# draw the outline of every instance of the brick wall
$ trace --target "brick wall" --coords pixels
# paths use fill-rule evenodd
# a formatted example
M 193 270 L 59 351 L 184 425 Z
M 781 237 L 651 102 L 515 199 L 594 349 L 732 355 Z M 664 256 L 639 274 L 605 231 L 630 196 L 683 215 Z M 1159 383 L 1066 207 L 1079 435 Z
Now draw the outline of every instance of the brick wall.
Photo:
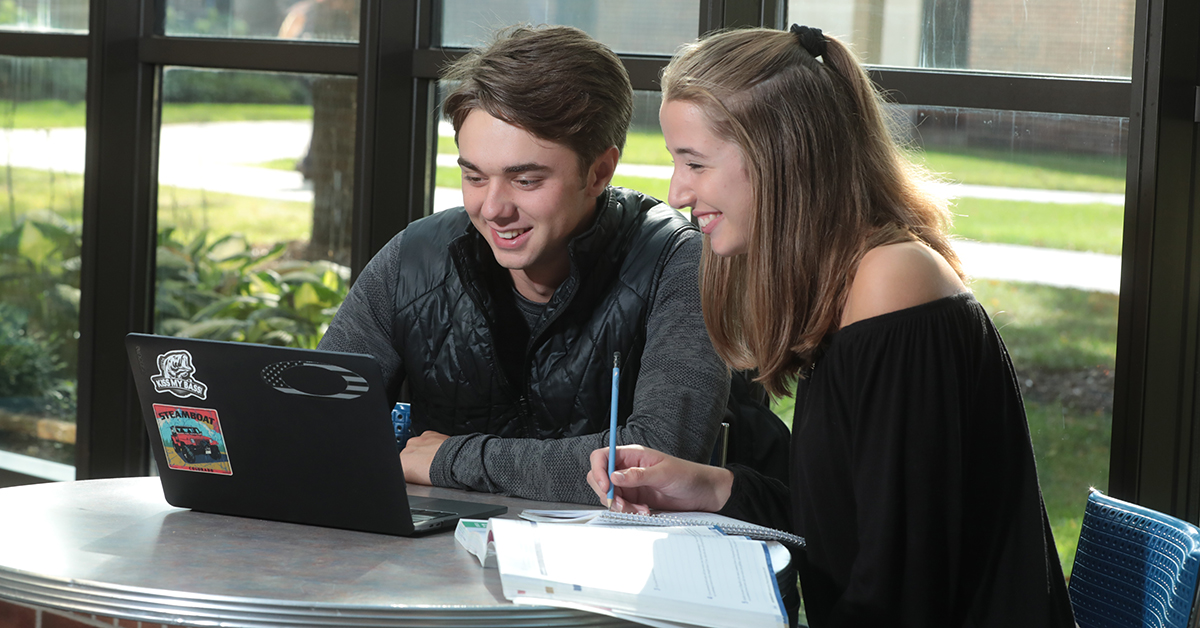
M 183 628 L 173 624 L 161 624 L 150 622 L 141 622 L 102 616 L 42 609 L 0 600 L 0 628 L 109 628 L 116 626 L 123 628 Z
M 1018 2 L 1011 0 L 971 0 L 969 67 L 1004 71 L 1102 76 L 1130 76 L 1133 40 L 1134 0 L 1045 0 Z

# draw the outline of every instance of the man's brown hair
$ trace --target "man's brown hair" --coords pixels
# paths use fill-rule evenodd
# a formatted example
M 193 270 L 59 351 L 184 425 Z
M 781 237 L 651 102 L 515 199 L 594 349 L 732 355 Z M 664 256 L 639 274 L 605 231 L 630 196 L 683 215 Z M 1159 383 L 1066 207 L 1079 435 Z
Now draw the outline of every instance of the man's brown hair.
M 489 45 L 475 49 L 448 67 L 442 76 L 443 80 L 457 83 L 443 103 L 443 111 L 452 121 L 456 136 L 468 115 L 477 108 L 540 139 L 565 145 L 577 154 L 581 177 L 599 156 L 612 145 L 622 151 L 632 115 L 632 87 L 623 64 L 611 50 L 577 28 L 562 26 L 518 26 L 500 31 Z

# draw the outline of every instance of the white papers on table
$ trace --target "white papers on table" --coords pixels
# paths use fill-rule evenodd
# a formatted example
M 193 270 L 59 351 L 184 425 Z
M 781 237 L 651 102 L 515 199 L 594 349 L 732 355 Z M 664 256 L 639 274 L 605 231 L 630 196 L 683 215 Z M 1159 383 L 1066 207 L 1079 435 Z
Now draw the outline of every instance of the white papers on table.
M 635 529 L 531 523 L 493 518 L 491 527 L 505 596 L 515 602 L 597 607 L 623 616 L 700 626 L 739 628 L 745 626 L 786 627 L 786 618 L 768 549 L 763 542 L 703 533 L 673 534 L 664 529 L 645 528 Z

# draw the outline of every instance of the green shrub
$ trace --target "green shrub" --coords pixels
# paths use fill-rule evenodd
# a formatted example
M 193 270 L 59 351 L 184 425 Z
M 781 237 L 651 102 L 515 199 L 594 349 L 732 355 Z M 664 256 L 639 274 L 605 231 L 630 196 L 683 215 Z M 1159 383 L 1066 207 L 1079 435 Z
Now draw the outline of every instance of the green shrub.
M 28 317 L 24 311 L 0 302 L 0 398 L 19 397 L 39 397 L 55 388 L 62 365 L 44 339 L 38 334 L 29 330 Z
M 155 319 L 155 333 L 177 336 L 315 348 L 349 288 L 349 269 L 327 261 L 282 261 L 285 244 L 277 244 L 268 251 L 254 251 L 243 236 L 227 235 L 210 242 L 206 231 L 187 242 L 175 238 L 175 229 L 165 229 L 159 233 Z
M 6 332 L 19 328 L 24 336 L 40 339 L 64 372 L 73 378 L 77 362 L 77 339 L 79 312 L 80 255 L 82 234 L 80 226 L 48 211 L 30 213 L 15 219 L 13 228 L 0 234 L 0 294 L 8 312 L 9 325 Z
M 165 103 L 228 103 L 311 104 L 311 90 L 306 76 L 255 72 L 229 72 L 180 68 L 168 70 L 163 81 L 163 99 Z

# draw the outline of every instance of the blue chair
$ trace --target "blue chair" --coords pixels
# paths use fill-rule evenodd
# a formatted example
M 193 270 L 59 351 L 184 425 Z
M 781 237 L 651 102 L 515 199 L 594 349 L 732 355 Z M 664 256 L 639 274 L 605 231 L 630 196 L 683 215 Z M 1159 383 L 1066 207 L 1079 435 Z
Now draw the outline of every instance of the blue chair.
M 1089 496 L 1069 586 L 1069 592 L 1077 623 L 1082 628 L 1134 627 L 1181 628 L 1195 625 L 1197 578 L 1200 567 L 1200 529 L 1190 523 L 1146 508 L 1109 497 L 1094 489 Z

